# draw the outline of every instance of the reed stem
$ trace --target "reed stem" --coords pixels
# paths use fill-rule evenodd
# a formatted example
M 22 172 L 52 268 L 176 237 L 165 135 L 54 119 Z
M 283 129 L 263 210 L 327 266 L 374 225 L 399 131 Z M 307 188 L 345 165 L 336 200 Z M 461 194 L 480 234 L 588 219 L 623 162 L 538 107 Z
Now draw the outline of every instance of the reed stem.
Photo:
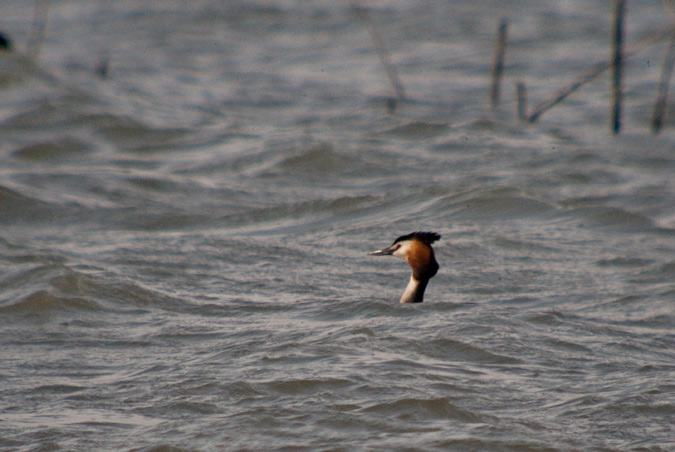
M 612 72 L 612 100 L 611 123 L 612 132 L 615 134 L 619 133 L 621 126 L 622 98 L 623 96 L 622 88 L 623 70 L 623 51 L 624 33 L 625 11 L 626 0 L 615 0 L 615 9 L 613 33 Z
M 499 24 L 492 69 L 492 81 L 490 95 L 491 104 L 492 108 L 496 108 L 500 104 L 501 84 L 501 80 L 503 75 L 508 27 L 508 23 L 506 19 L 502 18 Z
M 392 62 L 388 51 L 385 45 L 379 28 L 376 22 L 372 17 L 370 10 L 365 7 L 357 6 L 352 7 L 363 23 L 370 37 L 376 52 L 381 62 L 385 69 L 388 78 L 391 84 L 397 100 L 405 100 L 405 90 L 399 77 L 398 72 Z
M 670 42 L 666 54 L 657 91 L 657 99 L 654 107 L 654 111 L 652 119 L 652 133 L 657 134 L 660 132 L 665 114 L 668 91 L 670 80 L 675 62 L 675 34 L 672 34 Z
M 517 114 L 520 121 L 525 121 L 527 117 L 527 93 L 525 84 L 521 81 L 516 83 L 517 107 Z
M 561 102 L 584 85 L 588 83 L 596 78 L 613 65 L 605 61 L 596 64 L 575 79 L 569 84 L 554 93 L 553 95 L 536 105 L 533 110 L 527 117 L 527 122 L 536 122 L 542 114 Z M 635 44 L 623 55 L 623 59 L 628 59 L 650 45 L 675 32 L 675 29 L 670 25 L 654 31 L 643 37 Z
M 36 61 L 39 57 L 46 33 L 50 2 L 49 0 L 36 0 L 34 8 L 33 22 L 32 23 L 27 46 L 27 55 Z

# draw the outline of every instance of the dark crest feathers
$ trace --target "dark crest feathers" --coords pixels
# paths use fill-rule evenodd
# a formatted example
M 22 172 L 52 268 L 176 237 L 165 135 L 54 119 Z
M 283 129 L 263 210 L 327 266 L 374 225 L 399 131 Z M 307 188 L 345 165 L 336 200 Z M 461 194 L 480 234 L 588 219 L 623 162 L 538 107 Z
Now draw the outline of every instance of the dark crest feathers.
M 437 233 L 433 232 L 421 232 L 413 232 L 409 234 L 399 237 L 394 241 L 394 245 L 395 244 L 402 241 L 411 240 L 417 240 L 427 244 L 431 244 L 440 239 L 441 235 Z

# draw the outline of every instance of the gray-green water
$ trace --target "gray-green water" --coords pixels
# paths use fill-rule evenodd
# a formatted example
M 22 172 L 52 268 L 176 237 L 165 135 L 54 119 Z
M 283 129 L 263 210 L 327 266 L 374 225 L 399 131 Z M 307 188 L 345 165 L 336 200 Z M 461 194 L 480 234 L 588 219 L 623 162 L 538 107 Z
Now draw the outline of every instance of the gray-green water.
M 390 113 L 385 106 L 391 89 L 364 28 L 346 1 L 112 1 L 52 0 L 46 42 L 37 65 L 15 54 L 0 54 L 0 445 L 2 451 L 416 450 L 515 451 L 675 451 L 675 111 L 670 101 L 665 131 L 655 138 L 647 130 L 666 43 L 654 44 L 627 62 L 624 132 L 616 138 L 609 133 L 608 75 L 602 76 L 532 125 L 521 125 L 514 118 L 513 82 L 525 80 L 531 105 L 545 98 L 596 62 L 608 58 L 612 1 L 450 2 L 377 1 L 372 11 L 410 98 Z M 441 267 L 420 306 L 398 304 L 410 272 L 402 261 L 365 255 L 416 229 L 442 233 L 435 250 Z M 502 108 L 491 113 L 487 99 L 495 29 L 501 16 L 511 18 Z M 660 1 L 629 2 L 628 40 L 631 44 L 667 22 Z M 0 7 L 0 27 L 24 50 L 34 5 L 22 0 L 5 0 Z M 101 79 L 93 69 L 108 58 L 108 77 Z

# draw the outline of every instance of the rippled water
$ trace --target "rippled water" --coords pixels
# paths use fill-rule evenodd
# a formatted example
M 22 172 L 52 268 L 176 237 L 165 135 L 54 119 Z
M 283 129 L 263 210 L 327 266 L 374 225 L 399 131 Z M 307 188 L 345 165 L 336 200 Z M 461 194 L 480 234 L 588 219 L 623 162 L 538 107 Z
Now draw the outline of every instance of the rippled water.
M 608 77 L 600 77 L 532 125 L 515 120 L 514 81 L 523 80 L 535 105 L 608 54 L 612 1 L 467 2 L 376 2 L 372 11 L 410 98 L 389 112 L 390 87 L 364 26 L 347 2 L 237 1 L 52 1 L 47 38 L 37 65 L 21 55 L 28 37 L 33 2 L 6 0 L 1 8 L 0 29 L 12 37 L 19 52 L 0 56 L 0 449 L 10 451 L 126 450 L 131 451 L 274 450 L 675 451 L 675 141 L 672 100 L 665 130 L 655 138 L 647 130 L 666 43 L 655 43 L 627 62 L 624 132 L 616 138 L 609 133 Z M 417 229 L 442 233 L 435 250 L 442 269 L 429 285 L 423 305 L 398 304 L 410 273 L 403 261 L 366 255 Z M 495 29 L 502 15 L 511 20 L 502 106 L 495 113 L 488 108 L 487 95 Z M 629 2 L 628 39 L 630 44 L 666 23 L 661 1 Z M 107 60 L 109 70 L 104 78 L 95 69 Z

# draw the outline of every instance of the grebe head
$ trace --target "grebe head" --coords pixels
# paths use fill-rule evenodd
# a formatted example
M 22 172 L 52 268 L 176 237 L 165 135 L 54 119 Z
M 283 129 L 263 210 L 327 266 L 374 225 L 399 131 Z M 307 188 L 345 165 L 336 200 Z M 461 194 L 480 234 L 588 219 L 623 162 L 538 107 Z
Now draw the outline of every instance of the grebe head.
M 436 261 L 434 252 L 431 244 L 442 237 L 438 233 L 432 232 L 414 232 L 397 238 L 391 246 L 387 248 L 369 253 L 369 255 L 392 255 L 406 261 L 412 269 L 412 273 L 410 281 L 401 299 L 401 303 L 422 302 L 424 293 L 429 280 L 437 273 L 439 266 Z

